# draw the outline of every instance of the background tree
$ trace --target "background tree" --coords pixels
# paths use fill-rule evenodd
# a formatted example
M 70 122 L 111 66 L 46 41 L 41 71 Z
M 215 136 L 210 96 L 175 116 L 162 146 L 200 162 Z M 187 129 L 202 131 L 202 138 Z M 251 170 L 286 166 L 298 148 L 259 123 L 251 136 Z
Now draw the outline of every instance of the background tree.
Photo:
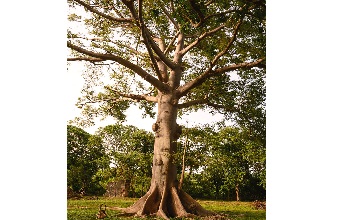
M 83 129 L 71 125 L 67 125 L 67 185 L 72 188 L 74 192 L 78 193 L 87 194 L 102 194 L 104 190 L 97 180 L 93 178 L 96 173 L 100 168 L 98 160 L 104 156 L 104 149 L 102 148 L 101 139 L 84 131 Z
M 207 174 L 210 175 L 216 184 L 216 194 L 218 199 L 220 193 L 224 197 L 234 197 L 238 202 L 241 198 L 240 193 L 242 188 L 248 183 L 250 179 L 254 177 L 256 172 L 255 167 L 255 162 L 252 158 L 260 157 L 256 154 L 256 149 L 251 147 L 251 143 L 245 134 L 239 127 L 225 127 L 218 131 L 213 139 L 212 155 L 208 159 L 208 166 L 206 170 Z M 250 199 L 246 197 L 245 200 Z
M 108 156 L 108 164 L 111 165 L 110 170 L 106 169 L 104 173 L 102 171 L 100 175 L 105 178 L 106 182 L 110 181 L 121 180 L 125 181 L 125 195 L 128 196 L 130 192 L 133 195 L 137 194 L 138 195 L 145 190 L 145 187 L 149 187 L 150 179 L 152 175 L 151 168 L 152 158 L 153 152 L 154 138 L 152 134 L 143 130 L 141 130 L 133 126 L 125 126 L 121 124 L 115 124 L 99 128 L 96 134 L 102 141 L 102 144 Z
M 103 70 L 110 73 L 113 83 L 109 85 L 105 85 L 99 93 L 89 83 L 85 88 L 84 96 L 78 102 L 89 120 L 95 115 L 110 115 L 121 120 L 125 119 L 124 113 L 133 100 L 148 114 L 154 117 L 153 107 L 157 104 L 157 118 L 152 128 L 155 133 L 154 151 L 151 186 L 149 190 L 140 200 L 124 211 L 140 215 L 155 213 L 163 218 L 213 214 L 204 209 L 190 196 L 178 187 L 176 165 L 173 160 L 178 148 L 176 142 L 181 134 L 181 127 L 176 122 L 177 117 L 185 112 L 201 108 L 209 110 L 213 113 L 220 111 L 237 113 L 243 109 L 244 102 L 238 102 L 240 97 L 236 92 L 234 80 L 239 80 L 239 75 L 247 71 L 264 75 L 265 61 L 265 1 L 261 0 L 250 1 L 242 0 L 230 1 L 226 0 L 218 1 L 167 0 L 163 1 L 151 0 L 123 0 L 119 1 L 103 0 L 90 1 L 70 0 L 68 5 L 78 8 L 83 8 L 85 19 L 81 19 L 80 15 L 72 14 L 68 16 L 70 21 L 82 21 L 89 32 L 85 35 L 69 28 L 67 45 L 73 52 L 68 61 L 82 60 L 92 62 L 90 78 L 94 79 L 96 73 Z
M 187 170 L 185 181 L 184 189 L 191 192 L 196 198 L 202 198 L 236 200 L 261 200 L 265 199 L 265 191 L 264 187 L 265 180 L 261 174 L 265 168 L 264 163 L 260 163 L 260 172 L 254 168 L 258 160 L 265 161 L 264 153 L 262 156 L 258 148 L 263 148 L 252 142 L 246 132 L 237 126 L 223 127 L 204 126 L 202 127 L 186 129 L 185 134 L 188 140 L 188 145 L 185 162 Z

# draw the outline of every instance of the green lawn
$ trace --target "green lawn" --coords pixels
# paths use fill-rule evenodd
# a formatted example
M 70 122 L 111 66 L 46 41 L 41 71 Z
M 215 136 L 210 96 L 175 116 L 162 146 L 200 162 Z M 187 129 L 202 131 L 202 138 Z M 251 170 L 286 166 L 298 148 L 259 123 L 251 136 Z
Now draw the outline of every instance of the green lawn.
M 96 219 L 96 215 L 98 211 L 100 204 L 105 204 L 109 207 L 127 207 L 135 202 L 138 199 L 126 198 L 115 198 L 111 199 L 107 198 L 100 198 L 97 200 L 91 200 L 87 199 L 73 200 L 67 200 L 67 214 L 68 220 L 89 220 Z M 239 202 L 217 201 L 208 201 L 204 200 L 199 202 L 203 207 L 207 209 L 215 212 L 218 214 L 225 216 L 225 219 L 252 220 L 261 220 L 266 219 L 266 211 L 262 210 L 255 210 L 252 206 L 252 202 Z M 154 217 L 142 218 L 122 216 L 120 211 L 110 210 L 107 209 L 108 218 L 104 218 L 107 220 L 112 219 L 124 220 L 139 219 L 158 219 Z

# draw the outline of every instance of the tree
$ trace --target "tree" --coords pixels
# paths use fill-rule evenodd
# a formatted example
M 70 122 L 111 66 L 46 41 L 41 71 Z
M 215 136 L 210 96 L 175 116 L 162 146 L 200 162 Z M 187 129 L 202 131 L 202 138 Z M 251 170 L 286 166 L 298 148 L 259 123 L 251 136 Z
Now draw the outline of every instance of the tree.
M 225 127 L 216 134 L 213 142 L 212 155 L 209 159 L 209 163 L 207 171 L 210 173 L 214 180 L 219 179 L 218 184 L 216 184 L 216 194 L 218 195 L 220 189 L 225 191 L 229 194 L 232 188 L 235 193 L 237 202 L 240 200 L 240 189 L 243 185 L 249 175 L 249 163 L 247 159 L 249 154 L 252 154 L 247 149 L 244 137 L 242 137 L 241 133 L 237 127 Z M 222 174 L 219 177 L 218 174 Z
M 96 114 L 109 115 L 121 120 L 125 119 L 124 113 L 133 100 L 149 115 L 154 116 L 153 108 L 156 103 L 158 108 L 156 121 L 152 126 L 155 136 L 151 186 L 148 192 L 133 205 L 124 211 L 138 215 L 155 214 L 166 219 L 170 217 L 203 216 L 214 214 L 203 208 L 190 196 L 178 187 L 176 166 L 173 162 L 173 156 L 177 150 L 176 140 L 181 136 L 181 126 L 176 123 L 177 117 L 183 113 L 201 108 L 209 110 L 213 113 L 218 112 L 238 113 L 242 109 L 235 82 L 242 73 L 265 73 L 265 0 L 212 1 L 174 0 L 123 0 L 119 1 L 105 0 L 88 1 L 78 0 L 68 0 L 69 5 L 76 8 L 83 8 L 85 19 L 76 14 L 70 14 L 69 18 L 72 22 L 83 21 L 88 32 L 85 36 L 74 29 L 69 29 L 67 46 L 72 52 L 67 61 L 89 61 L 92 80 L 100 70 L 109 71 L 114 82 L 113 85 L 106 85 L 98 94 L 90 85 L 86 86 L 84 96 L 78 101 L 89 120 Z
M 93 178 L 96 173 L 100 169 L 98 160 L 104 156 L 104 151 L 101 144 L 101 139 L 95 136 L 88 133 L 82 129 L 68 124 L 67 129 L 67 183 L 69 187 L 72 187 L 73 191 L 78 192 L 85 194 L 101 194 L 102 188 Z
M 106 175 L 112 180 L 121 180 L 125 181 L 125 195 L 128 196 L 130 190 L 135 193 L 135 188 L 139 185 L 145 185 L 144 180 L 150 179 L 152 175 L 152 170 L 151 166 L 152 158 L 152 153 L 154 142 L 153 135 L 149 132 L 144 131 L 132 126 L 124 126 L 121 124 L 115 124 L 99 128 L 96 134 L 102 140 L 102 144 L 108 156 L 108 165 L 112 164 L 112 168 L 106 170 L 107 174 L 111 172 L 112 176 Z M 103 176 L 104 172 L 99 174 Z M 141 192 L 143 189 L 141 186 Z
M 184 137 L 180 139 L 179 150 L 182 155 L 183 145 L 186 145 L 186 155 L 185 159 L 186 175 L 184 189 L 198 198 L 209 198 L 234 200 L 249 200 L 264 199 L 264 187 L 265 179 L 263 174 L 265 167 L 265 157 L 264 146 L 261 146 L 252 139 L 248 132 L 239 126 L 217 127 L 205 125 L 206 126 L 184 129 Z

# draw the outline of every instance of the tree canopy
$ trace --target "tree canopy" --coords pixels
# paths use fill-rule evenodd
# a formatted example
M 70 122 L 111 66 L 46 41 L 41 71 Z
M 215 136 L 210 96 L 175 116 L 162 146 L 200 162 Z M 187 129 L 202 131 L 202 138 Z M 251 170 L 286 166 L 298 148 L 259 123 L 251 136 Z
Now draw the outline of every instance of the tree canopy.
M 254 93 L 261 92 L 262 84 L 256 85 L 251 85 L 256 78 L 264 78 L 265 56 L 265 1 L 191 1 L 187 0 L 177 1 L 111 1 L 106 0 L 88 1 L 75 0 L 68 2 L 71 7 L 69 18 L 71 24 L 67 33 L 68 40 L 66 45 L 73 51 L 67 61 L 85 60 L 95 65 L 88 65 L 88 72 L 86 76 L 87 84 L 84 89 L 84 94 L 79 100 L 78 106 L 83 107 L 87 121 L 91 122 L 94 115 L 109 115 L 121 120 L 125 119 L 125 112 L 130 104 L 137 104 L 150 116 L 155 117 L 154 108 L 158 91 L 176 90 L 179 101 L 178 108 L 181 113 L 202 108 L 206 109 L 214 113 L 241 113 L 248 114 L 245 118 L 251 117 L 254 112 L 247 113 L 247 104 L 261 104 L 260 100 L 254 100 Z M 99 91 L 93 83 L 101 77 L 102 71 L 108 74 L 111 79 L 111 84 L 101 86 Z M 182 69 L 181 74 L 174 74 L 176 68 Z M 250 99 L 249 103 L 245 99 L 248 95 Z M 181 79 L 175 81 L 175 75 Z

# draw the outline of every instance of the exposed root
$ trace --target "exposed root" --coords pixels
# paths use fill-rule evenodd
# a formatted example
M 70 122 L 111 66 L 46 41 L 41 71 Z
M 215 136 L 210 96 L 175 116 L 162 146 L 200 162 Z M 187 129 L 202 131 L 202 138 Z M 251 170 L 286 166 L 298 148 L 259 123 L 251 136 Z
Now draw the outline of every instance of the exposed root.
M 179 195 L 181 199 L 181 201 L 183 205 L 186 209 L 186 211 L 192 214 L 199 216 L 209 216 L 216 215 L 215 213 L 205 209 L 196 201 L 189 195 L 183 191 L 181 190 L 180 189 Z
M 157 212 L 157 209 L 159 205 L 159 195 L 157 187 L 154 187 L 151 191 L 149 195 L 138 214 L 139 215 L 151 214 Z
M 210 216 L 214 217 L 216 214 L 203 208 L 199 203 L 186 193 L 181 190 L 179 190 L 175 187 L 171 187 L 170 190 L 165 190 L 166 186 L 161 194 L 159 187 L 152 187 L 143 197 L 139 199 L 136 203 L 129 207 L 124 209 L 117 209 L 122 211 L 127 214 L 131 214 L 139 216 L 150 215 L 155 215 L 164 219 L 169 220 L 170 217 L 179 217 L 194 218 L 197 216 Z
M 134 204 L 123 211 L 126 213 L 135 214 L 139 216 L 143 216 L 142 215 L 155 213 L 157 211 L 157 205 L 156 206 L 153 204 L 157 204 L 158 197 L 158 192 L 157 187 L 153 187 L 141 198 Z
M 176 188 L 174 187 L 172 187 L 171 191 L 171 195 L 173 202 L 174 206 L 174 212 L 175 216 L 180 217 L 194 217 L 196 216 L 192 214 L 187 212 L 183 205 L 179 196 Z
M 157 217 L 158 216 L 166 220 L 170 220 L 163 210 L 164 209 L 159 209 L 157 213 Z

